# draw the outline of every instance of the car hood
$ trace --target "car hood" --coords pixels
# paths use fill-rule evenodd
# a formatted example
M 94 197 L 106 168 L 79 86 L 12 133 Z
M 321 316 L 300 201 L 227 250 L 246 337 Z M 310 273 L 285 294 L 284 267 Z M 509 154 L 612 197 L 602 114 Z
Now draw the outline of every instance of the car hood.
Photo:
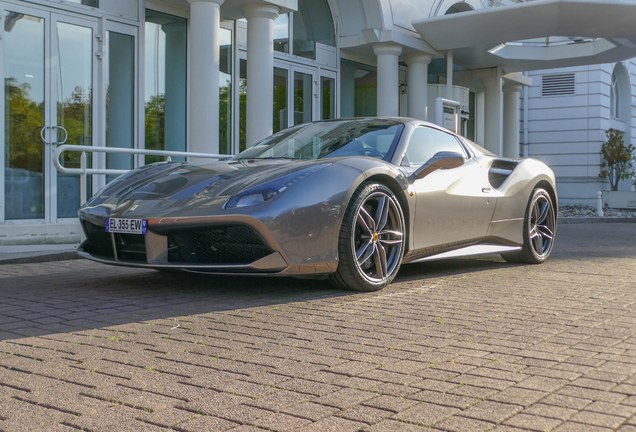
M 230 197 L 253 187 L 279 178 L 318 164 L 324 164 L 326 161 L 314 160 L 287 160 L 283 159 L 267 160 L 220 161 L 202 165 L 185 162 L 158 163 L 144 166 L 116 179 L 91 199 L 90 204 L 96 205 L 107 200 L 119 202 L 133 200 L 188 200 L 206 198 Z

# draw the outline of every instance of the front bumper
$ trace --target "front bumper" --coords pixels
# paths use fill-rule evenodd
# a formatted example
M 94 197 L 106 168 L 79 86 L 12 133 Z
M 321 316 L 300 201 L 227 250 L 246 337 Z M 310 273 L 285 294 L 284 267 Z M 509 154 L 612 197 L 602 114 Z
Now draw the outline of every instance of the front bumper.
M 81 220 L 87 239 L 81 244 L 78 252 L 83 257 L 102 263 L 133 267 L 164 269 L 179 269 L 198 272 L 233 274 L 250 273 L 283 273 L 289 266 L 278 246 L 266 229 L 255 219 L 247 217 L 242 220 L 225 220 L 218 218 L 180 218 L 149 220 L 147 235 L 109 233 L 105 232 L 105 220 Z

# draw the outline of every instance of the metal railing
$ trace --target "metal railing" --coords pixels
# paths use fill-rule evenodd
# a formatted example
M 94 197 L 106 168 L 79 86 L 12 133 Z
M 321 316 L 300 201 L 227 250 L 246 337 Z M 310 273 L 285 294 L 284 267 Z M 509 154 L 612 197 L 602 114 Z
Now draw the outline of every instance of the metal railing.
M 111 147 L 102 147 L 88 146 L 64 144 L 56 148 L 53 153 L 53 163 L 58 172 L 65 174 L 80 174 L 80 202 L 82 206 L 86 200 L 87 176 L 92 175 L 120 175 L 128 172 L 131 170 L 100 168 L 87 168 L 87 164 L 86 153 L 107 153 L 137 155 L 161 156 L 170 161 L 172 157 L 217 159 L 229 156 L 227 155 L 187 152 L 139 149 L 134 149 Z M 80 152 L 80 168 L 74 168 L 64 167 L 60 161 L 60 156 L 65 152 Z

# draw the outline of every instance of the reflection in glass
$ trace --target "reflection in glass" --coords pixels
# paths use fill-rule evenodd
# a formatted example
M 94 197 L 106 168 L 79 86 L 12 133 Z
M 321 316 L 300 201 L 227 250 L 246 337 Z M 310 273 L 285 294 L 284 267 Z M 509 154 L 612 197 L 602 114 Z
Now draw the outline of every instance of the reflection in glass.
M 57 126 L 62 127 L 68 132 L 68 138 L 67 143 L 77 145 L 92 145 L 92 82 L 93 32 L 91 28 L 58 22 L 57 27 L 58 66 L 57 77 Z M 57 173 L 57 218 L 76 218 L 80 202 L 79 192 L 80 188 L 78 175 L 70 175 Z M 80 152 L 65 152 L 62 163 L 65 167 L 79 167 Z M 64 138 L 58 133 L 58 139 Z
M 293 54 L 299 56 L 312 59 L 316 59 L 315 42 L 335 47 L 335 30 L 333 20 L 330 9 L 326 0 L 312 0 L 310 1 L 298 1 L 298 11 L 293 13 Z
M 134 137 L 134 36 L 117 33 L 112 31 L 107 33 L 106 52 L 107 54 L 105 58 L 107 75 L 106 80 L 107 91 L 106 110 L 106 147 L 133 148 Z M 133 169 L 133 156 L 124 154 L 106 154 L 106 168 L 113 169 Z M 112 175 L 108 180 L 117 177 Z
M 240 152 L 246 149 L 246 107 L 247 85 L 247 60 L 241 58 L 240 62 L 239 79 L 239 152 Z
M 274 22 L 274 50 L 280 52 L 289 53 L 289 14 L 283 14 L 278 16 Z
M 324 120 L 335 119 L 335 79 L 325 77 L 321 77 L 321 96 L 322 94 L 321 103 L 321 119 Z
M 345 60 L 341 60 L 341 71 L 340 114 L 343 118 L 352 117 L 359 117 L 376 116 L 377 110 L 377 73 L 375 68 Z
M 219 150 L 220 154 L 232 154 L 232 52 L 232 31 L 221 27 L 220 32 L 220 62 L 219 85 L 219 101 L 220 105 L 219 114 Z
M 187 42 L 186 38 L 187 30 L 185 19 L 147 9 L 145 28 L 145 145 L 146 149 L 181 151 L 186 151 L 186 91 L 187 75 L 186 62 Z M 146 163 L 155 162 L 164 158 L 150 156 L 146 156 Z
M 39 18 L 7 11 L 4 18 L 5 127 L 5 219 L 44 219 L 44 164 L 43 154 L 44 144 L 40 138 L 40 132 L 44 124 L 44 20 Z
M 308 74 L 298 72 L 294 72 L 294 124 L 298 124 L 307 123 L 312 121 L 312 76 Z
M 284 69 L 274 68 L 274 90 L 273 113 L 273 132 L 275 133 L 288 127 L 287 98 L 287 85 L 288 71 Z
M 75 3 L 93 7 L 99 7 L 99 0 L 66 0 L 72 3 Z

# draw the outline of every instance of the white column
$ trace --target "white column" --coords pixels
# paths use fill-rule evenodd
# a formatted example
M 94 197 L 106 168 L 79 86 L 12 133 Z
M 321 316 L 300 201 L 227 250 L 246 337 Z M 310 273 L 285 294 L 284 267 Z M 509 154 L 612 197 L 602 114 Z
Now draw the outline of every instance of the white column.
M 263 3 L 250 3 L 242 7 L 243 14 L 248 21 L 247 30 L 247 83 L 246 120 L 247 124 L 246 135 L 247 148 L 255 144 L 273 133 L 273 52 L 273 24 L 280 11 L 276 6 Z
M 482 78 L 482 84 L 484 85 L 485 101 L 484 132 L 484 147 L 497 155 L 501 155 L 501 78 L 497 77 Z
M 520 123 L 519 115 L 521 83 L 509 82 L 503 85 L 503 157 L 518 158 L 520 157 L 519 139 Z
M 484 135 L 485 123 L 485 97 L 484 88 L 480 86 L 481 87 L 475 87 L 475 142 L 484 147 L 485 147 L 484 143 L 485 139 Z
M 189 150 L 194 152 L 219 153 L 219 57 L 220 6 L 225 0 L 188 0 L 190 4 L 190 135 L 190 143 Z
M 388 43 L 386 44 L 378 44 L 373 47 L 374 52 L 377 57 L 377 116 L 399 116 L 399 94 L 398 57 L 402 51 L 402 47 L 396 44 Z
M 406 60 L 408 66 L 407 77 L 408 85 L 407 89 L 408 115 L 410 117 L 426 121 L 428 116 L 427 103 L 428 75 L 428 64 L 431 62 L 432 56 L 419 53 L 408 56 Z
M 446 53 L 447 67 L 447 83 L 446 98 L 450 100 L 454 100 L 453 95 L 453 51 L 449 49 Z

